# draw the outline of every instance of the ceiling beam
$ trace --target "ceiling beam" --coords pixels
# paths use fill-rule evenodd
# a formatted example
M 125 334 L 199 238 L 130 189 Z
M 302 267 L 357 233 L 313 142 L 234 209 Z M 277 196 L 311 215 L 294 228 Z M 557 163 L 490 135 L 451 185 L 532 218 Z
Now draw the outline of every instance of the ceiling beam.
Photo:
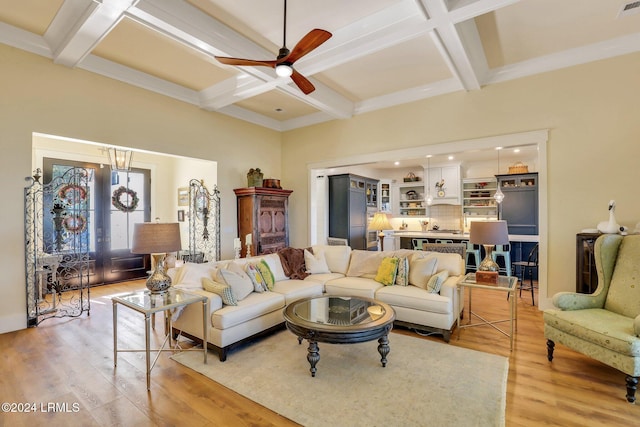
M 135 4 L 139 0 L 104 0 L 100 2 L 92 0 L 65 0 L 52 22 L 45 33 L 44 38 L 51 48 L 54 63 L 61 64 L 70 67 L 74 67 L 88 55 L 93 49 L 117 24 L 123 17 L 126 10 Z

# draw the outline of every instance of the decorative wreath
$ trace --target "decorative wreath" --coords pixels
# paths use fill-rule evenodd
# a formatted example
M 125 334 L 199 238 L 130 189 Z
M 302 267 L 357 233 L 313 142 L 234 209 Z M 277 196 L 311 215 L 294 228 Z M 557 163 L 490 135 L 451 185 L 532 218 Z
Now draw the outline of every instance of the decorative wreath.
M 68 215 L 63 221 L 63 227 L 70 232 L 75 234 L 79 234 L 86 230 L 87 224 L 86 218 L 82 215 Z
M 112 199 L 112 205 L 117 209 L 123 212 L 132 212 L 138 207 L 139 199 L 136 192 L 123 186 L 121 186 L 113 192 Z M 126 194 L 125 198 L 123 203 L 122 196 Z M 129 204 L 125 204 L 127 201 L 127 197 L 129 200 Z
M 72 204 L 76 204 L 81 201 L 86 199 L 87 192 L 85 187 L 75 184 L 67 184 L 58 189 L 58 196 L 62 199 L 67 201 Z

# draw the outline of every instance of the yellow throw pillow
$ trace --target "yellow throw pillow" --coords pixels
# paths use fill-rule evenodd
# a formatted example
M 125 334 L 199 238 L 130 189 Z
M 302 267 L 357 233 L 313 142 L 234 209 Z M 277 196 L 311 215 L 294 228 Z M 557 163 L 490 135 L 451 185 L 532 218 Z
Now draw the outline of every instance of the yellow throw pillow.
M 215 281 L 209 278 L 202 278 L 202 285 L 203 289 L 209 292 L 214 293 L 220 296 L 224 304 L 229 305 L 236 306 L 237 302 L 230 286 L 226 284 L 222 284 Z
M 394 285 L 395 283 L 398 266 L 399 259 L 394 257 L 384 257 L 378 268 L 377 273 L 374 280 L 386 286 Z
M 256 266 L 263 278 L 267 288 L 270 292 L 273 290 L 275 282 L 275 278 L 267 262 L 264 259 L 257 263 Z

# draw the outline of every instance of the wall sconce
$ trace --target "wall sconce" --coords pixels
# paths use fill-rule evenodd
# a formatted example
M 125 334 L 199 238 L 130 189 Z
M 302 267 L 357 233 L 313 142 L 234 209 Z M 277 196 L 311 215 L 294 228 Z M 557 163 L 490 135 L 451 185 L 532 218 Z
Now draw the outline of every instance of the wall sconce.
M 110 162 L 111 169 L 117 171 L 131 171 L 131 164 L 133 156 L 133 151 L 125 149 L 121 149 L 113 147 L 107 149 Z

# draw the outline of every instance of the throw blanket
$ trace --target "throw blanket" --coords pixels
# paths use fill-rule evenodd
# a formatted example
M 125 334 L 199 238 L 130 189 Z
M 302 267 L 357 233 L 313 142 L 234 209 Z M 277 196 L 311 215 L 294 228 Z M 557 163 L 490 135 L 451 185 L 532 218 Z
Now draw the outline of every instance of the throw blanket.
M 277 252 L 280 258 L 285 275 L 291 279 L 299 279 L 301 280 L 310 275 L 306 271 L 304 256 L 304 249 L 288 247 L 282 249 Z M 313 253 L 312 249 L 309 247 L 307 250 Z

